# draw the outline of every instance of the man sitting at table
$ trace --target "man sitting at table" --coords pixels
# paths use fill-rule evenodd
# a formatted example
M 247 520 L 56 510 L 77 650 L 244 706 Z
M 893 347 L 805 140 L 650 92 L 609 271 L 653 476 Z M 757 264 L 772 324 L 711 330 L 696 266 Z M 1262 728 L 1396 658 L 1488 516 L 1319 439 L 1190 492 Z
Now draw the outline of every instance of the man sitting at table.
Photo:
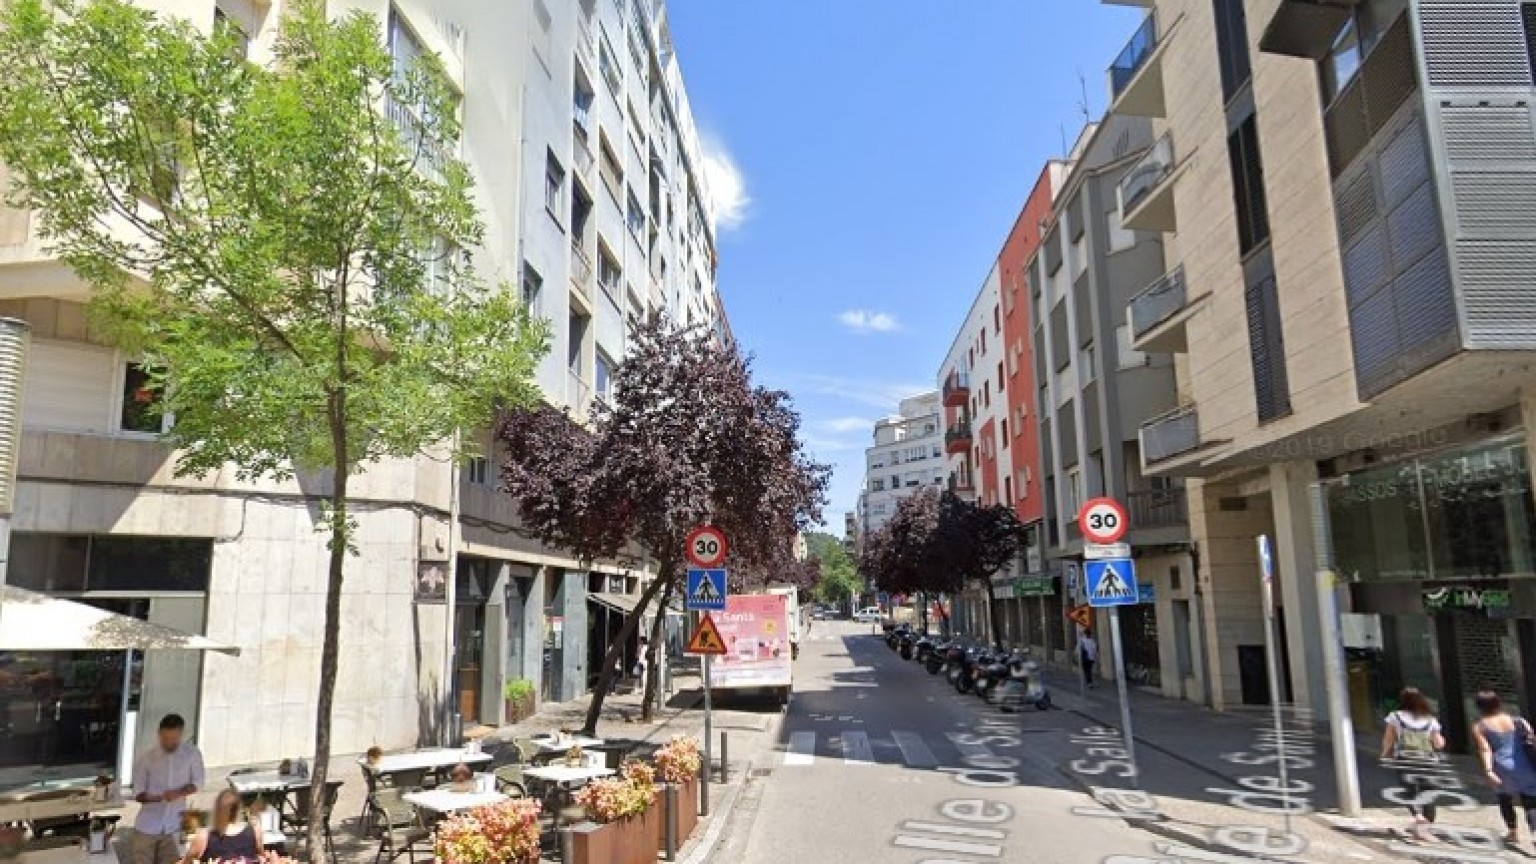
M 158 727 L 158 744 L 137 757 L 132 775 L 136 801 L 141 805 L 130 847 L 130 864 L 173 864 L 181 858 L 179 843 L 187 797 L 201 789 L 205 781 L 203 758 L 194 744 L 184 741 L 185 720 L 175 713 L 164 716 Z

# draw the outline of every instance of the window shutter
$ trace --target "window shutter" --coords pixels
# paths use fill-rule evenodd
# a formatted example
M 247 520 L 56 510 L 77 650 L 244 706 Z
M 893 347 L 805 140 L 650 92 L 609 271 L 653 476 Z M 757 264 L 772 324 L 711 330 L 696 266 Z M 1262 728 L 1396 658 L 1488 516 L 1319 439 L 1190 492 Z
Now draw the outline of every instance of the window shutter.
M 1290 413 L 1290 409 L 1283 337 L 1279 312 L 1276 280 L 1272 270 L 1255 278 L 1251 278 L 1246 286 L 1245 294 L 1250 350 L 1258 417 L 1261 422 L 1275 419 Z
M 93 432 L 108 432 L 116 430 L 112 417 L 115 353 L 107 349 L 38 340 L 30 346 L 24 389 L 22 416 L 25 428 Z

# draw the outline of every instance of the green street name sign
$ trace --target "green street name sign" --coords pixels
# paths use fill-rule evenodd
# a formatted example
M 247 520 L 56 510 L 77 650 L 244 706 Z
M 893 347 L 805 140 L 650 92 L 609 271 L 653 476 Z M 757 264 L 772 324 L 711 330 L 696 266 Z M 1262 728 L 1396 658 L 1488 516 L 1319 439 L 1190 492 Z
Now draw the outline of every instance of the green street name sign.
M 1021 577 L 1014 580 L 1013 587 L 1015 597 L 1036 597 L 1055 596 L 1055 580 L 1051 577 L 1034 576 L 1036 577 Z
M 1430 611 L 1450 609 L 1471 610 L 1497 610 L 1509 608 L 1512 600 L 1508 589 L 1486 589 L 1445 587 L 1424 590 L 1422 594 L 1425 610 Z

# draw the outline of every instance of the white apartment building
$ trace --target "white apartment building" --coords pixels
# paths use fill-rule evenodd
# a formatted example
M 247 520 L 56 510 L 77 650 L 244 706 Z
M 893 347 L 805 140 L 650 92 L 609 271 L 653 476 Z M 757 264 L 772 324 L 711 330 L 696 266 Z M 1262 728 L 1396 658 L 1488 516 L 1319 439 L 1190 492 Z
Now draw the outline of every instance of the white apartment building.
M 1000 267 L 995 260 L 975 297 L 943 363 L 940 373 L 949 490 L 985 505 L 1014 505 L 1013 468 L 1009 445 L 1009 409 L 1005 391 L 1008 376 L 1002 322 Z
M 879 529 L 893 514 L 899 501 L 921 488 L 942 484 L 945 476 L 940 398 L 937 390 L 901 400 L 897 415 L 877 421 L 873 430 L 873 445 L 866 450 L 866 475 L 859 503 L 860 537 Z
M 210 766 L 296 757 L 312 750 L 323 606 L 326 542 L 314 529 L 313 483 L 238 482 L 232 469 L 200 479 L 175 477 L 173 455 L 132 404 L 143 380 L 134 358 L 92 339 L 84 321 L 91 288 L 40 248 L 35 214 L 0 209 L 0 314 L 31 325 L 9 578 L 15 585 L 133 615 L 241 648 L 239 657 L 164 651 L 11 655 L 11 666 L 56 682 L 50 693 L 4 692 L 0 771 L 126 769 L 163 712 L 183 713 Z M 655 310 L 729 334 L 714 282 L 715 248 L 710 200 L 699 172 L 698 146 L 661 0 L 484 3 L 473 0 L 332 0 L 333 11 L 367 10 L 397 58 L 436 51 L 462 95 L 462 156 L 471 168 L 488 232 L 474 262 L 488 280 L 520 284 L 527 300 L 554 325 L 552 351 L 537 376 L 547 400 L 581 413 L 608 388 L 608 370 L 625 355 L 625 321 Z M 528 678 L 543 699 L 572 699 L 590 686 L 605 639 L 633 603 L 645 573 L 613 564 L 585 564 L 518 534 L 513 503 L 494 488 L 493 460 L 477 460 L 461 470 L 420 458 L 379 464 L 353 482 L 360 531 L 344 594 L 332 749 L 340 753 L 432 743 L 454 726 L 503 720 L 505 680 Z M 252 61 L 268 60 L 285 0 L 144 0 L 143 6 L 211 29 L 222 18 L 245 33 Z

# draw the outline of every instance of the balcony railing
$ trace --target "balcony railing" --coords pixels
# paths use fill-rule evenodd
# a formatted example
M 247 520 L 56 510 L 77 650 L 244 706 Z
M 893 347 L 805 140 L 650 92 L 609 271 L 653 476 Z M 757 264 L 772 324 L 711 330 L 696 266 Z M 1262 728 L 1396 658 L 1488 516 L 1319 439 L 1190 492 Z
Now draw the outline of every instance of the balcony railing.
M 593 277 L 593 267 L 590 259 L 577 241 L 573 241 L 571 248 L 571 281 L 583 297 L 590 300 Z
M 1181 527 L 1188 524 L 1188 517 L 1186 491 L 1182 486 L 1166 489 L 1131 492 L 1127 496 L 1131 530 Z
M 586 419 L 591 407 L 593 390 L 592 386 L 573 370 L 568 372 L 567 395 L 567 408 L 571 414 L 580 419 Z
M 437 176 L 451 153 L 442 141 L 425 135 L 424 128 L 415 108 L 386 95 L 384 102 L 384 114 L 399 132 L 408 157 L 414 157 L 418 168 L 428 176 Z
M 1174 167 L 1174 151 L 1171 136 L 1165 134 L 1127 173 L 1121 182 L 1119 192 L 1121 217 L 1131 213 L 1157 189 L 1172 174 Z
M 968 373 L 956 371 L 950 373 L 945 379 L 942 386 L 942 393 L 944 404 L 951 406 L 963 406 L 968 402 L 970 390 L 969 378 Z
M 970 493 L 974 492 L 974 482 L 970 477 L 951 474 L 948 479 L 948 488 L 951 493 Z
M 1195 404 L 1187 404 L 1146 421 L 1140 428 L 1140 440 L 1144 463 L 1151 465 L 1197 449 L 1200 445 L 1198 414 Z
M 590 184 L 591 173 L 595 166 L 595 158 L 590 146 L 586 130 L 579 117 L 574 124 L 573 133 L 573 160 L 576 173 Z
M 1157 17 L 1154 10 L 1149 12 L 1143 23 L 1132 36 L 1109 69 L 1112 101 L 1120 96 L 1133 80 L 1157 47 L 1158 36 Z
M 1172 317 L 1187 305 L 1188 292 L 1183 266 L 1180 265 L 1134 296 L 1129 303 L 1129 318 L 1133 339 L 1139 338 Z
M 969 450 L 973 439 L 971 427 L 969 420 L 962 419 L 945 429 L 944 435 L 947 451 L 951 453 L 963 453 Z

